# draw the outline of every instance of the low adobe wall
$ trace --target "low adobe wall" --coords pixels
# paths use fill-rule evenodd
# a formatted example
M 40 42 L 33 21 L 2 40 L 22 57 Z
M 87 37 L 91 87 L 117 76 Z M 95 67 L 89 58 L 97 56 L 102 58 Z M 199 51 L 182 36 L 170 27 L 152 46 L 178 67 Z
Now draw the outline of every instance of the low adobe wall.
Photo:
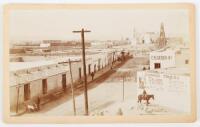
M 147 94 L 154 94 L 155 100 L 152 102 L 162 106 L 166 106 L 167 107 L 181 112 L 188 113 L 190 112 L 190 106 L 191 102 L 190 97 L 190 77 L 186 75 L 179 75 L 162 73 L 150 71 L 139 71 L 141 72 L 137 72 L 137 78 L 138 90 L 138 94 L 142 94 L 143 88 L 147 91 Z

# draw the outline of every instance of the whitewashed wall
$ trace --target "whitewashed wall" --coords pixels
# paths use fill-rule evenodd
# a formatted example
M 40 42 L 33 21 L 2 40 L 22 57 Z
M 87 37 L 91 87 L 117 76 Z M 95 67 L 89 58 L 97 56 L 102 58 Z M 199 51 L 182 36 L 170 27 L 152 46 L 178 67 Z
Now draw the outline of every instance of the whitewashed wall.
M 47 82 L 48 86 L 47 87 L 47 91 L 49 91 L 60 87 L 61 89 L 62 85 L 62 78 L 60 74 L 58 75 L 57 75 L 50 77 L 47 78 Z
M 10 90 L 10 107 L 11 111 L 15 111 L 16 110 L 17 100 L 17 88 L 15 87 L 11 87 Z M 19 90 L 19 98 L 18 103 L 21 104 L 24 102 L 24 87 L 20 87 Z
M 176 62 L 175 60 L 176 64 L 176 67 L 189 67 L 191 60 L 190 62 L 190 57 L 189 53 L 187 53 L 181 52 L 180 54 L 176 54 L 175 58 L 176 56 Z M 186 61 L 187 59 L 189 63 L 187 64 L 185 63 Z
M 110 54 L 106 53 L 108 54 L 98 55 L 90 60 L 87 60 L 86 65 L 86 70 L 87 74 L 89 74 L 88 69 L 88 65 L 91 64 L 91 72 L 95 71 L 94 70 L 94 66 L 96 63 L 96 71 L 98 71 L 98 63 L 99 65 L 98 59 L 100 59 L 100 67 L 102 70 L 102 65 L 104 66 L 109 63 L 111 64 L 112 60 L 112 54 Z M 62 88 L 62 74 L 58 74 L 53 76 L 47 77 L 47 92 L 49 92 L 52 90 L 59 89 L 57 88 Z M 32 98 L 39 95 L 40 94 L 42 94 L 42 79 L 38 79 L 31 82 L 30 83 L 30 98 Z M 83 78 L 83 66 L 82 62 L 72 62 L 71 66 L 72 68 L 73 81 L 75 82 L 75 81 L 79 80 L 79 67 L 81 67 L 81 75 Z M 13 75 L 13 72 L 10 78 L 11 79 L 10 82 L 11 85 L 17 85 L 17 83 L 26 83 L 26 81 L 29 81 L 24 79 L 29 79 L 30 81 L 30 77 L 32 79 L 33 77 L 38 78 L 38 75 L 36 73 L 35 76 L 26 76 L 26 71 L 21 73 L 25 76 L 22 81 L 20 79 L 16 79 L 16 76 Z M 17 98 L 17 88 L 15 87 L 10 87 L 10 100 L 11 108 L 15 110 L 17 101 L 16 96 Z M 24 101 L 24 86 L 22 86 L 21 88 L 20 86 L 19 103 L 20 104 L 22 104 Z M 67 85 L 70 85 L 71 81 L 70 73 L 69 70 L 66 74 Z M 42 68 L 46 69 L 47 73 L 51 73 L 55 69 L 55 65 L 51 65 L 53 66 L 48 70 L 47 66 Z M 37 73 L 37 69 L 35 70 L 32 69 L 32 71 L 36 71 Z M 116 57 L 117 59 L 117 55 L 116 53 Z M 39 78 L 41 78 L 42 74 Z M 19 82 L 16 81 L 19 80 Z M 44 72 L 46 73 L 45 70 Z
M 156 52 L 151 52 L 149 56 L 150 64 L 150 68 L 151 70 L 155 69 L 154 66 L 155 63 L 160 63 L 162 69 L 163 68 L 175 67 L 175 52 L 170 50 L 171 51 Z
M 30 94 L 31 98 L 39 95 L 40 94 L 42 94 L 42 80 L 37 80 L 30 83 L 30 91 L 31 89 Z
M 148 94 L 154 94 L 155 98 L 154 103 L 174 109 L 181 112 L 188 113 L 190 112 L 190 100 L 191 102 L 190 95 L 190 76 L 181 75 L 165 74 L 158 73 L 152 72 L 142 71 L 144 72 L 139 72 L 137 73 L 138 77 L 137 78 L 137 83 L 139 87 L 139 77 L 140 77 L 144 80 L 145 88 Z M 142 89 L 138 87 L 138 94 L 142 94 Z

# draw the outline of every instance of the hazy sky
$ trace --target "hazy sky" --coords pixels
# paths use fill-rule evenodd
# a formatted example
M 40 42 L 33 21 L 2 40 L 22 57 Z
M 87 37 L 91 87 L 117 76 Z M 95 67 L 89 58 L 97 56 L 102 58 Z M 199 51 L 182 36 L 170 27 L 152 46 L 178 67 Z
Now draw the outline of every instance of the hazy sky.
M 73 30 L 79 30 L 82 28 L 86 28 L 92 31 L 91 33 L 87 33 L 86 38 L 90 40 L 96 39 L 100 40 L 115 39 L 121 39 L 121 37 L 132 37 L 134 28 L 139 32 L 159 32 L 161 22 L 165 23 L 164 24 L 166 35 L 171 34 L 175 34 L 188 35 L 189 25 L 188 12 L 185 10 L 125 10 L 19 10 L 11 11 L 10 16 L 10 40 L 33 40 L 56 39 L 62 40 L 67 39 L 80 39 L 80 35 L 72 33 Z

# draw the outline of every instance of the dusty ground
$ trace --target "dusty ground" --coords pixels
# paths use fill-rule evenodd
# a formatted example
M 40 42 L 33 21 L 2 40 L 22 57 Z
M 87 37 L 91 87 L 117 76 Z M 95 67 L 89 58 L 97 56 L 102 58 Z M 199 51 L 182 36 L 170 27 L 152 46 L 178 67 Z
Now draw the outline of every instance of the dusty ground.
M 139 62 L 141 58 L 136 58 L 130 60 L 120 68 L 131 68 L 133 76 L 131 80 L 125 81 L 124 86 L 124 101 L 123 98 L 123 83 L 122 79 L 117 79 L 116 77 L 116 73 L 114 73 L 109 76 L 104 77 L 103 79 L 99 80 L 94 83 L 92 83 L 88 90 L 89 110 L 89 115 L 129 115 L 138 114 L 142 115 L 151 114 L 166 114 L 177 113 L 177 111 L 161 106 L 156 103 L 156 101 L 150 100 L 151 104 L 147 107 L 144 103 L 140 104 L 137 103 L 137 86 L 135 81 L 136 71 L 140 68 L 139 63 L 141 66 L 141 63 Z M 71 97 L 72 96 L 66 95 L 53 102 L 51 102 L 43 106 L 39 112 L 29 113 L 24 114 L 23 116 L 30 116 L 43 115 L 52 116 L 56 115 L 58 116 L 69 115 L 73 115 L 73 105 Z M 84 96 L 82 92 L 80 91 L 76 91 L 76 95 L 75 99 L 76 105 L 76 109 L 77 115 L 84 115 Z

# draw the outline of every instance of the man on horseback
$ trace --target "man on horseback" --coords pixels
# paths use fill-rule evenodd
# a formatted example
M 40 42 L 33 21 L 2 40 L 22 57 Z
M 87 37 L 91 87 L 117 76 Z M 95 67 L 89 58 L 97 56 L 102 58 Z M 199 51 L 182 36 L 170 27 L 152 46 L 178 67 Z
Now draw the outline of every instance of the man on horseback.
M 147 94 L 146 90 L 144 88 L 143 93 L 143 98 L 146 98 Z
M 147 94 L 146 90 L 144 89 L 143 88 L 143 93 L 138 95 L 138 103 L 141 103 L 143 99 L 145 102 L 146 100 L 146 105 L 150 104 L 149 101 L 151 98 L 154 99 L 154 95 L 152 94 Z

